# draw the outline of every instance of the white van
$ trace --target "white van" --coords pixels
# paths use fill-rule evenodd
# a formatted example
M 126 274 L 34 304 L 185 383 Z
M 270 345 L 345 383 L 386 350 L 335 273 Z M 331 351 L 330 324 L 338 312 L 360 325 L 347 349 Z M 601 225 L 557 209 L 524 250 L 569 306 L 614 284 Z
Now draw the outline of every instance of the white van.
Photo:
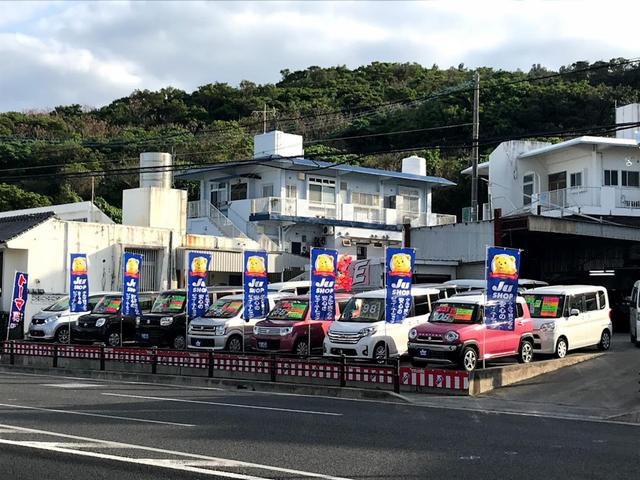
M 638 347 L 640 347 L 640 340 L 638 332 L 640 331 L 640 281 L 636 281 L 634 284 L 630 300 L 630 336 L 631 342 L 635 344 Z
M 360 293 L 351 298 L 344 308 L 339 319 L 332 323 L 325 338 L 323 347 L 324 355 L 328 357 L 339 357 L 343 355 L 352 358 L 383 361 L 389 357 L 401 356 L 407 354 L 407 341 L 409 331 L 418 324 L 427 322 L 432 306 L 442 295 L 442 290 L 437 288 L 421 287 L 413 286 L 412 291 L 412 303 L 411 314 L 400 323 L 386 323 L 385 318 L 385 305 L 386 291 L 383 289 Z
M 553 354 L 558 358 L 562 358 L 571 350 L 597 345 L 600 350 L 609 350 L 611 343 L 612 325 L 607 291 L 604 287 L 573 285 L 571 286 L 548 286 L 528 290 L 522 294 L 527 301 L 533 322 L 534 344 L 534 351 L 538 353 Z

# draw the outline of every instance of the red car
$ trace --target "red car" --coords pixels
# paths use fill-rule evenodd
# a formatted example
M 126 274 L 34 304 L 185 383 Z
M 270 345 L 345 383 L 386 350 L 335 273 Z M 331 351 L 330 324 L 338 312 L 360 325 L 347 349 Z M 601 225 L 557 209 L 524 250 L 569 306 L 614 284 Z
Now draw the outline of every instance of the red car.
M 255 325 L 251 344 L 252 348 L 258 351 L 280 353 L 292 353 L 305 357 L 315 350 L 321 351 L 325 336 L 333 320 L 325 321 L 310 320 L 310 295 L 303 295 L 279 300 L 269 313 L 266 319 L 259 322 Z M 343 294 L 336 294 L 336 306 L 335 319 L 339 318 L 341 307 L 350 299 L 351 295 Z
M 419 365 L 431 362 L 445 362 L 456 363 L 467 371 L 473 371 L 479 362 L 495 358 L 517 356 L 519 363 L 529 363 L 533 356 L 533 344 L 532 322 L 527 304 L 522 297 L 517 297 L 517 316 L 513 330 L 487 329 L 484 320 L 485 295 L 463 295 L 437 301 L 434 305 L 428 323 L 419 325 L 409 332 L 408 351 L 414 365 Z

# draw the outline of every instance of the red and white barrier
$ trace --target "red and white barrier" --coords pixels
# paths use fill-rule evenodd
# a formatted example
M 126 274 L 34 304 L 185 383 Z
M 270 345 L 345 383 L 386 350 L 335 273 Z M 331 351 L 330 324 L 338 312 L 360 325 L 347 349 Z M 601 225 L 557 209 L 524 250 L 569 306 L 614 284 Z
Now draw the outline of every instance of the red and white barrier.
M 347 381 L 352 381 L 374 383 L 393 384 L 393 367 L 371 367 L 349 366 L 346 366 L 346 377 Z
M 323 364 L 312 362 L 282 360 L 278 360 L 276 363 L 276 375 L 327 379 L 338 380 L 340 379 L 340 366 L 338 365 Z
M 258 373 L 267 374 L 270 370 L 269 368 L 270 364 L 269 360 L 257 358 L 242 357 L 230 355 L 221 356 L 217 355 L 213 357 L 213 366 L 214 370 L 219 370 L 252 373 Z
M 442 389 L 465 390 L 469 390 L 469 372 L 448 370 L 420 369 L 404 367 L 400 369 L 400 381 L 401 385 L 407 385 L 421 387 L 426 387 Z

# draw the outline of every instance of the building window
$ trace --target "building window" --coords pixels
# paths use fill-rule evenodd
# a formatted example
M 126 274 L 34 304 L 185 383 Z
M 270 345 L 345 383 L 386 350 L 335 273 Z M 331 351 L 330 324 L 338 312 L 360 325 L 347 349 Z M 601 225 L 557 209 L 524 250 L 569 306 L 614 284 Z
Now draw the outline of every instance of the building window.
M 384 208 L 392 209 L 396 209 L 396 196 L 394 195 L 386 195 L 388 196 L 384 196 Z
M 549 191 L 553 191 L 565 189 L 567 185 L 566 184 L 566 172 L 557 172 L 559 173 L 550 174 L 548 177 Z
M 570 173 L 570 186 L 573 187 L 580 187 L 583 185 L 582 172 L 578 172 L 574 173 Z
M 356 248 L 357 260 L 362 260 L 367 259 L 367 247 L 363 245 L 357 245 Z
M 286 185 L 285 187 L 286 193 L 286 197 L 289 198 L 297 198 L 297 186 L 295 185 Z
M 616 170 L 604 170 L 604 180 L 603 184 L 606 186 L 617 186 L 618 184 L 618 171 Z
M 228 199 L 227 196 L 227 183 L 212 183 L 210 187 L 210 203 L 217 208 L 226 203 Z
M 231 185 L 230 194 L 230 199 L 231 201 L 247 199 L 247 183 L 239 183 Z
M 400 188 L 399 192 L 402 199 L 402 211 L 408 212 L 419 213 L 419 191 L 414 189 Z
M 534 191 L 534 174 L 528 174 L 523 176 L 523 205 L 530 205 L 532 202 L 532 198 Z
M 273 184 L 266 184 L 262 186 L 262 197 L 273 197 L 274 195 L 274 188 Z
M 336 187 L 335 180 L 315 177 L 309 177 L 309 201 L 313 203 L 331 204 L 335 204 L 336 200 Z
M 351 199 L 352 203 L 364 206 L 368 206 L 377 207 L 379 206 L 379 194 L 373 194 L 357 192 L 351 192 Z
M 640 187 L 640 172 L 629 171 L 623 170 L 621 175 L 622 179 L 622 186 L 636 187 Z

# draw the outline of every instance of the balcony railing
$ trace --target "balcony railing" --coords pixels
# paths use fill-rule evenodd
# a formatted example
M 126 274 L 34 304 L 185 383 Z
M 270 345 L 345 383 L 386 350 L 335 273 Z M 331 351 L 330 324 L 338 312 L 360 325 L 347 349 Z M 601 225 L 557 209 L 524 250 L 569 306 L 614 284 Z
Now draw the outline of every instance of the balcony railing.
M 615 204 L 616 208 L 633 209 L 640 209 L 640 188 L 636 187 L 621 187 L 615 189 Z
M 601 187 L 573 187 L 539 193 L 532 196 L 532 207 L 540 206 L 542 210 L 574 209 L 584 207 L 597 207 L 601 206 Z
M 290 216 L 296 216 L 298 213 L 297 203 L 296 199 L 291 198 L 271 197 L 264 197 L 260 198 L 256 198 L 251 200 L 251 213 L 271 213 Z

